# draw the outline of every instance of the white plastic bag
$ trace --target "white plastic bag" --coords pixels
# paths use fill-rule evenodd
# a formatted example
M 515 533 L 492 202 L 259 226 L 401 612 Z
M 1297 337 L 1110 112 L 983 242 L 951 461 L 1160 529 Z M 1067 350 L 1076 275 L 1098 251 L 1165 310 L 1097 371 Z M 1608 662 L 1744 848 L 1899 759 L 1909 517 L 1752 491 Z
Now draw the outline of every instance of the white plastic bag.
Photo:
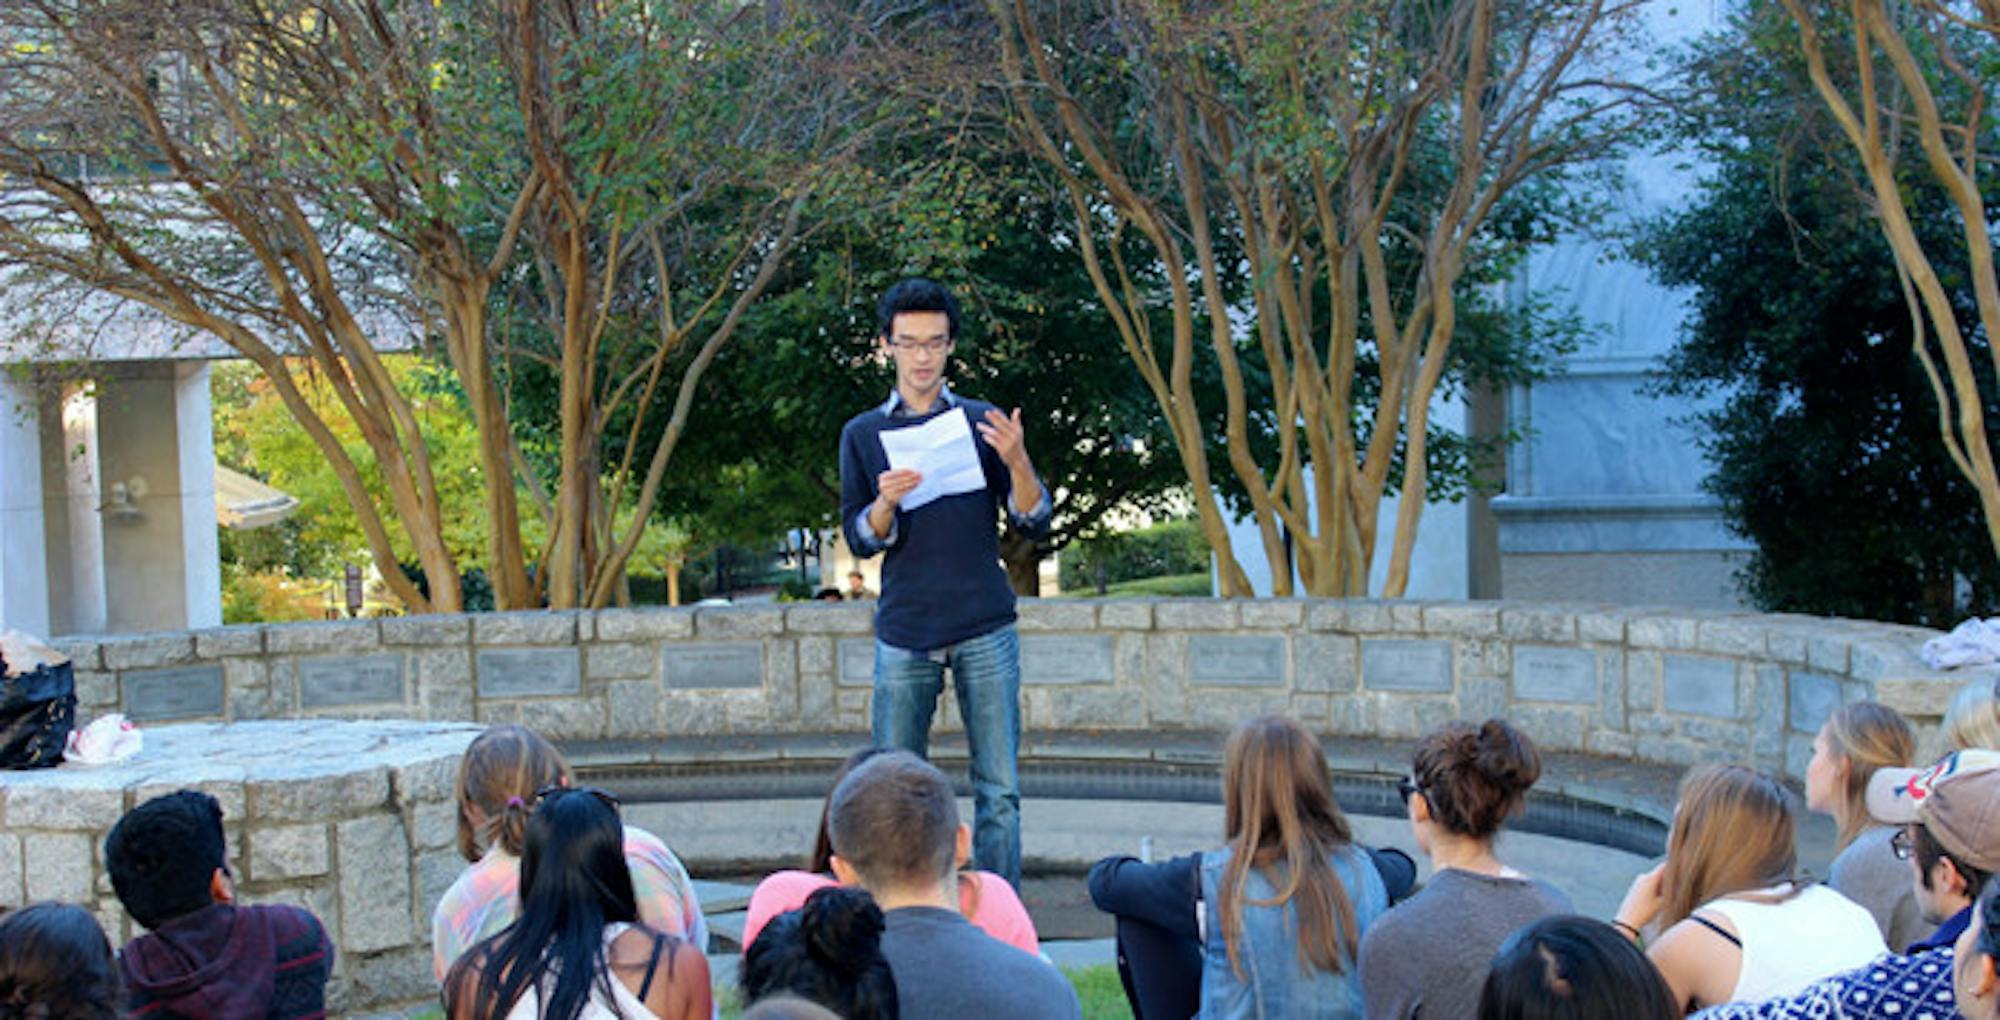
M 124 761 L 139 753 L 143 746 L 143 733 L 120 713 L 110 713 L 99 717 L 86 726 L 69 734 L 64 757 L 66 761 L 86 765 L 100 765 Z

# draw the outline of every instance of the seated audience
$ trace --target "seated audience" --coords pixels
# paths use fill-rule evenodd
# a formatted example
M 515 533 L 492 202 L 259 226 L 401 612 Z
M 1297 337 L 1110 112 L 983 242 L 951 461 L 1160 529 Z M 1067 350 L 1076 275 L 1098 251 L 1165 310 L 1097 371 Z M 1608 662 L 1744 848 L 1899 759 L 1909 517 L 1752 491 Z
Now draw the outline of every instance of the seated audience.
M 81 907 L 60 903 L 35 903 L 0 917 L 0 1020 L 115 1020 L 120 1011 L 118 975 L 109 941 L 95 919 Z
M 1970 1020 L 2000 1020 L 2000 880 L 1988 880 L 1981 893 L 1970 923 L 1955 945 L 1952 967 L 1956 1014 Z
M 1828 887 L 1801 882 L 1796 875 L 1795 822 L 1788 794 L 1776 780 L 1747 766 L 1713 766 L 1694 770 L 1684 784 L 1668 838 L 1666 862 L 1635 878 L 1613 923 L 1633 936 L 1656 921 L 1662 934 L 1647 950 L 1680 1006 L 1697 1007 L 1790 995 L 1821 978 L 1862 965 L 1886 951 L 1872 914 Z
M 963 868 L 970 858 L 961 856 L 956 862 L 959 912 L 988 935 L 1035 955 L 1041 951 L 1033 922 L 1013 886 L 997 873 Z M 839 884 L 831 869 L 832 850 L 827 828 L 827 808 L 824 804 L 814 847 L 803 870 L 782 870 L 769 875 L 755 887 L 747 908 L 742 939 L 744 946 L 750 945 L 774 916 L 800 907 L 813 892 Z M 889 749 L 868 748 L 849 756 L 832 779 L 835 786 L 860 763 Z
M 466 948 L 499 932 L 513 921 L 519 904 L 520 869 L 525 825 L 541 789 L 570 785 L 573 774 L 559 752 L 535 731 L 516 725 L 498 725 L 485 730 L 466 749 L 457 779 L 458 849 L 470 865 L 448 889 L 434 910 L 432 932 L 434 974 L 440 981 Z M 684 939 L 703 951 L 707 948 L 707 927 L 690 879 L 678 858 L 659 838 L 641 828 L 624 828 L 624 853 L 629 864 L 640 920 L 653 929 Z
M 1903 954 L 1886 955 L 1855 969 L 1818 981 L 1795 995 L 1753 1003 L 1730 1004 L 1701 1012 L 1709 1020 L 1798 1020 L 1836 1016 L 1862 1020 L 1912 1020 L 1928 1015 L 1949 1017 L 1953 1002 L 1951 948 L 1971 921 L 1973 898 L 2000 860 L 2000 752 L 1959 752 L 1927 770 L 1884 769 L 1877 772 L 1866 791 L 1866 807 L 1877 820 L 1900 825 L 1894 851 L 1909 858 L 1913 888 L 1926 916 L 1943 926 Z
M 131 918 L 149 931 L 126 944 L 118 955 L 126 1008 L 129 1015 L 240 1020 L 244 1018 L 316 1018 L 325 1014 L 324 990 L 333 962 L 333 949 L 319 920 L 303 909 L 286 905 L 237 906 L 233 877 L 227 865 L 222 811 L 214 796 L 183 789 L 142 803 L 119 820 L 105 839 L 105 864 L 117 896 Z
M 547 791 L 526 823 L 520 869 L 520 906 L 517 919 L 500 933 L 471 947 L 453 966 L 443 986 L 449 1020 L 526 1020 L 623 1017 L 627 1020 L 693 1020 L 710 1017 L 713 1008 L 708 963 L 699 948 L 677 936 L 652 930 L 640 923 L 633 880 L 623 849 L 627 840 L 614 797 L 595 789 L 562 787 Z
M 1421 892 L 1381 917 L 1361 942 L 1358 970 L 1368 1018 L 1463 1017 L 1473 1014 L 1486 978 L 1483 965 L 1509 936 L 1528 922 L 1572 910 L 1569 897 L 1546 882 L 1530 878 L 1499 860 L 1493 846 L 1501 824 L 1520 808 L 1525 794 L 1540 776 L 1541 760 L 1531 740 L 1502 720 L 1492 719 L 1481 725 L 1455 721 L 1430 734 L 1417 746 L 1410 775 L 1399 784 L 1415 841 L 1432 863 L 1434 875 Z
M 1848 704 L 1834 711 L 1818 732 L 1804 782 L 1808 809 L 1833 816 L 1836 823 L 1838 853 L 1831 866 L 1828 885 L 1869 910 L 1890 947 L 1901 948 L 1920 939 L 1934 927 L 1925 923 L 1914 894 L 1908 865 L 1891 851 L 1890 842 L 1897 828 L 1872 819 L 1864 802 L 1869 780 L 1879 769 L 1908 767 L 1915 754 L 1914 734 L 1900 714 L 1880 704 L 1866 701 Z
M 869 758 L 841 780 L 831 795 L 829 821 L 833 870 L 842 883 L 866 888 L 883 911 L 885 927 L 881 948 L 891 967 L 901 1014 L 913 1018 L 979 1017 L 994 1020 L 1052 1020 L 1081 1016 L 1078 1000 L 1068 981 L 1051 965 L 987 935 L 959 914 L 956 863 L 969 851 L 970 831 L 960 822 L 950 785 L 936 768 L 907 752 L 895 751 Z
M 739 983 L 745 1003 L 757 1003 L 775 994 L 791 994 L 830 1008 L 848 1020 L 896 1020 L 899 1015 L 894 978 L 881 950 L 884 916 L 866 891 L 831 885 L 811 893 L 803 907 L 776 916 L 744 950 Z
M 1227 1016 L 1360 1017 L 1363 1008 L 1355 967 L 1358 944 L 1389 903 L 1388 890 L 1368 855 L 1353 843 L 1349 824 L 1334 800 L 1327 762 L 1319 743 L 1301 724 L 1281 716 L 1265 716 L 1237 726 L 1224 749 L 1223 788 L 1226 845 L 1222 850 L 1147 864 L 1128 857 L 1107 858 L 1094 866 L 1088 879 L 1094 903 L 1118 918 L 1120 973 L 1136 1014 L 1143 1017 Z
M 2000 750 L 2000 679 L 1981 678 L 1968 681 L 1955 694 L 1942 721 L 1941 729 L 1948 747 L 1953 750 L 1976 749 Z
M 1478 999 L 1477 1020 L 1673 1020 L 1683 1015 L 1656 968 L 1632 942 L 1616 929 L 1594 919 L 1562 914 L 1535 921 L 1507 938 L 1491 961 Z

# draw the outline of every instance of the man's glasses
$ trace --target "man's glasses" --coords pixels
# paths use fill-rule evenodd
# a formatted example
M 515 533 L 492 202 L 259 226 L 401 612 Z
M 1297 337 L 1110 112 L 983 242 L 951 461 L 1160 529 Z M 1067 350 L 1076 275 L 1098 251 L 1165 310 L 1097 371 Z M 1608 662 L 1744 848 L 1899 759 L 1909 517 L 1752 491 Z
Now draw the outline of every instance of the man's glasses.
M 952 341 L 948 339 L 935 339 L 919 341 L 900 338 L 892 338 L 888 340 L 890 346 L 900 351 L 917 352 L 932 355 L 942 354 L 951 347 Z
M 1890 839 L 1890 847 L 1893 854 L 1898 860 L 1908 860 L 1913 850 L 1913 845 L 1908 830 L 1900 827 L 1895 830 Z
M 1412 778 L 1408 777 L 1403 777 L 1398 779 L 1396 787 L 1402 801 L 1406 806 L 1414 795 L 1423 792 L 1423 787 Z
M 616 811 L 621 807 L 621 803 L 616 796 L 606 791 L 592 787 L 573 787 L 558 785 L 551 785 L 536 791 L 536 801 L 538 805 L 542 802 L 565 794 L 586 793 L 595 797 L 606 806 Z

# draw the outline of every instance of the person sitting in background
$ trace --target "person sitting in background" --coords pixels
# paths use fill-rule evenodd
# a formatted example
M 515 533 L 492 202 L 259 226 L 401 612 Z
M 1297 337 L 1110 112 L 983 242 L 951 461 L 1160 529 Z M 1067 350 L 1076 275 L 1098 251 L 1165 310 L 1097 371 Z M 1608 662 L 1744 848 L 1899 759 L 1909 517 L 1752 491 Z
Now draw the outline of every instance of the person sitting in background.
M 1915 752 L 1914 735 L 1906 721 L 1895 711 L 1872 701 L 1850 703 L 1834 711 L 1817 733 L 1804 781 L 1808 809 L 1833 816 L 1837 826 L 1839 851 L 1831 865 L 1828 885 L 1869 910 L 1889 947 L 1906 947 L 1926 935 L 1936 923 L 1926 924 L 1914 894 L 1908 865 L 1891 852 L 1890 841 L 1897 828 L 1872 819 L 1864 802 L 1869 780 L 1879 769 L 1909 767 Z
M 1685 781 L 1668 838 L 1666 861 L 1634 879 L 1613 922 L 1637 940 L 1639 931 L 1657 920 L 1662 934 L 1647 950 L 1680 1005 L 1706 1006 L 1792 995 L 1821 978 L 1865 964 L 1887 950 L 1871 914 L 1827 886 L 1803 883 L 1797 878 L 1795 821 L 1788 792 L 1772 777 L 1744 766 L 1711 766 L 1694 770 Z
M 1489 964 L 1478 999 L 1477 1020 L 1676 1020 L 1683 1015 L 1656 968 L 1630 940 L 1614 928 L 1596 920 L 1574 915 L 1558 915 L 1535 921 L 1506 938 Z
M 739 982 L 744 1002 L 753 1004 L 775 994 L 790 993 L 830 1008 L 848 1020 L 897 1020 L 899 1014 L 894 977 L 880 947 L 885 919 L 869 894 L 863 890 L 832 886 L 813 891 L 802 907 L 776 916 L 744 950 Z
M 116 822 L 105 842 L 105 864 L 118 899 L 132 919 L 150 932 L 127 943 L 118 955 L 129 1015 L 240 1020 L 247 1018 L 315 1018 L 325 1015 L 324 989 L 333 964 L 333 949 L 319 920 L 306 910 L 286 905 L 237 906 L 233 877 L 227 865 L 222 809 L 214 797 L 186 789 L 146 801 Z
M 1541 760 L 1531 740 L 1500 718 L 1482 723 L 1452 722 L 1426 736 L 1415 751 L 1410 776 L 1398 784 L 1417 846 L 1432 860 L 1433 877 L 1421 892 L 1383 916 L 1361 942 L 1358 973 L 1369 1018 L 1469 1017 L 1478 1003 L 1486 975 L 1481 966 L 1513 932 L 1531 921 L 1572 910 L 1569 897 L 1548 883 L 1530 878 L 1499 861 L 1493 845 L 1502 823 L 1521 807 L 1525 794 L 1540 776 Z
M 1033 922 L 1013 886 L 994 872 L 964 869 L 967 859 L 961 856 L 956 862 L 959 912 L 988 935 L 1028 952 L 1039 955 L 1039 942 Z M 823 807 L 813 848 L 803 870 L 782 870 L 769 875 L 754 888 L 746 913 L 741 944 L 749 946 L 773 917 L 802 906 L 813 892 L 839 884 L 831 869 L 832 848 L 828 832 L 828 816 L 832 789 Z M 834 788 L 859 764 L 890 749 L 868 748 L 849 755 L 832 778 Z
M 906 751 L 893 751 L 864 760 L 835 787 L 830 802 L 829 829 L 833 850 L 832 867 L 842 883 L 866 888 L 885 914 L 881 947 L 893 973 L 901 1014 L 914 1018 L 980 1017 L 984 1020 L 1057 1020 L 1081 1017 L 1075 990 L 1054 966 L 985 935 L 957 912 L 957 861 L 969 851 L 970 831 L 960 823 L 950 785 L 935 767 Z
M 1981 678 L 1968 681 L 1956 692 L 1942 720 L 1941 731 L 1950 750 L 1976 749 L 2000 750 L 2000 679 Z
M 573 774 L 559 752 L 535 731 L 516 725 L 497 725 L 484 730 L 465 750 L 457 780 L 457 847 L 471 865 L 449 887 L 434 910 L 432 932 L 434 975 L 440 981 L 469 946 L 493 935 L 513 921 L 519 906 L 520 873 L 525 827 L 540 791 L 571 784 Z M 641 828 L 624 828 L 624 850 L 642 923 L 706 949 L 708 930 L 686 869 L 662 840 Z
M 0 1018 L 7 1020 L 114 1020 L 119 1014 L 119 981 L 110 943 L 95 919 L 81 907 L 61 903 L 35 903 L 0 917 Z
M 562 787 L 547 791 L 526 823 L 520 869 L 520 905 L 517 918 L 500 933 L 469 948 L 447 975 L 443 991 L 448 1020 L 706 1020 L 713 1010 L 708 963 L 700 949 L 681 939 L 640 925 L 633 880 L 623 851 L 626 838 L 615 798 L 595 789 Z
M 1970 1020 L 2000 1020 L 2000 880 L 1989 879 L 1983 888 L 1968 926 L 1953 948 L 1952 972 L 1956 1014 Z
M 1300 724 L 1284 716 L 1264 716 L 1238 725 L 1224 749 L 1223 784 L 1226 847 L 1155 864 L 1114 856 L 1094 864 L 1088 880 L 1094 904 L 1119 918 L 1119 971 L 1136 1014 L 1143 1017 L 1213 1016 L 1360 1017 L 1363 1003 L 1354 975 L 1357 946 L 1389 903 L 1388 888 L 1367 854 L 1353 842 L 1350 825 L 1333 798 L 1330 771 L 1318 740 Z
M 1796 995 L 1756 1003 L 1724 1005 L 1698 1014 L 1708 1020 L 1802 1020 L 1835 1016 L 1858 1020 L 1916 1020 L 1927 1015 L 1949 1016 L 1953 1003 L 1951 947 L 1971 922 L 1973 899 L 2000 860 L 2000 752 L 1970 751 L 1956 753 L 1928 769 L 1880 769 L 1865 793 L 1866 808 L 1877 820 L 1898 825 L 1893 853 L 1909 858 L 1906 873 L 1927 916 L 1943 924 L 1931 937 L 1911 946 L 1907 953 L 1886 955 L 1855 969 L 1815 983 Z

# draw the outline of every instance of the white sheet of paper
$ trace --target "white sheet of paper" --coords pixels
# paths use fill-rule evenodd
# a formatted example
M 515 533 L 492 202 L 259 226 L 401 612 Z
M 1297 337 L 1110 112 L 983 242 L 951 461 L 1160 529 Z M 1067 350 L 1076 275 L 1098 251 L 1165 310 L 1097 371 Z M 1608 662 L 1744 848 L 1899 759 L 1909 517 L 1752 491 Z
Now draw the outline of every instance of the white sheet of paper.
M 881 431 L 879 435 L 892 469 L 914 469 L 923 475 L 920 484 L 900 501 L 903 510 L 914 510 L 938 498 L 985 489 L 986 482 L 971 428 L 963 408 L 957 408 L 916 427 Z

